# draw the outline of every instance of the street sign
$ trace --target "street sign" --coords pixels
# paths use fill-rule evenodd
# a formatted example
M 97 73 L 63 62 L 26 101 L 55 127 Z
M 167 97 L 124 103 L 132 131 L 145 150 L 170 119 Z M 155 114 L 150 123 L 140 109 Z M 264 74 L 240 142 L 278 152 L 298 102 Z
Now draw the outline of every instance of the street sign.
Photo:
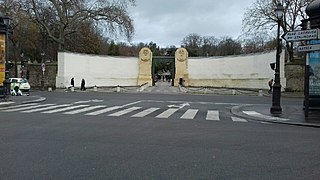
M 43 63 L 42 62 L 41 66 L 43 73 L 45 70 L 45 64 Z
M 298 52 L 305 52 L 316 51 L 320 51 L 320 44 L 316 44 L 314 45 L 310 45 L 302 46 L 298 46 Z
M 281 37 L 287 41 L 295 41 L 312 40 L 319 39 L 320 37 L 320 33 L 319 29 L 311 29 L 309 30 L 292 31 L 291 31 L 284 34 L 284 35 Z

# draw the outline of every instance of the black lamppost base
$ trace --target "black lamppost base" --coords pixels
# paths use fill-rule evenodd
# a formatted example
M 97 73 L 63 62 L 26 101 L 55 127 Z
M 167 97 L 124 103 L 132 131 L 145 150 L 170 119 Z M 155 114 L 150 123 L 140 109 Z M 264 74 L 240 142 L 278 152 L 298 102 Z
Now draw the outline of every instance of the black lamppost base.
M 279 106 L 273 106 L 270 108 L 270 112 L 273 114 L 281 114 L 282 112 L 282 108 Z
M 44 80 L 41 80 L 41 91 L 44 91 Z

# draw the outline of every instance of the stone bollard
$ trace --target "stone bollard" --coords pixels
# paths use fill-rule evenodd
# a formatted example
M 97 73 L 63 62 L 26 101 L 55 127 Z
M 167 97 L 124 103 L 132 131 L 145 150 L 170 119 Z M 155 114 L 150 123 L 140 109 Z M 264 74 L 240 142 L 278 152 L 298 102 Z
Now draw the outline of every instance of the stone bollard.
M 97 91 L 97 87 L 96 84 L 93 88 L 93 91 L 96 92 Z
M 119 92 L 120 92 L 120 86 L 118 84 L 116 91 Z
M 50 87 L 48 87 L 48 92 L 52 92 L 52 88 Z
M 71 92 L 74 92 L 74 87 L 71 87 Z
M 232 91 L 232 95 L 236 95 L 236 90 L 233 89 Z
M 263 96 L 263 91 L 261 90 L 259 90 L 259 92 L 258 96 Z

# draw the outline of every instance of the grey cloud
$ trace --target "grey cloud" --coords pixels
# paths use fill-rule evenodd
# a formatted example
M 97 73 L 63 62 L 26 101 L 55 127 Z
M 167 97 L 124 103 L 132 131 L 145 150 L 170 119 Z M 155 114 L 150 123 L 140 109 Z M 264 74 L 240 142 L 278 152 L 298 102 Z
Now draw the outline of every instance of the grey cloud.
M 132 42 L 144 42 L 146 43 L 151 41 L 155 42 L 162 47 L 173 45 L 180 46 L 182 39 L 190 33 L 196 33 L 205 37 L 205 35 L 218 37 L 225 36 L 238 37 L 241 33 L 241 25 L 243 14 L 248 7 L 253 4 L 253 0 L 224 0 L 220 1 L 216 0 L 159 0 L 155 1 L 149 0 L 136 0 L 137 7 L 130 8 L 129 11 L 134 20 L 136 32 Z

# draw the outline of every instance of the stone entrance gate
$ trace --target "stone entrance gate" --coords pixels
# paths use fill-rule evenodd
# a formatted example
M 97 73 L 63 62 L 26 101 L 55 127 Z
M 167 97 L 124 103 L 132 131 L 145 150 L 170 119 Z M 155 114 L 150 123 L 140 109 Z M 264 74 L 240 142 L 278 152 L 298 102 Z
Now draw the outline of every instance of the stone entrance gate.
M 189 85 L 189 81 L 188 64 L 188 54 L 187 50 L 183 48 L 180 48 L 176 50 L 174 60 L 174 66 L 175 68 L 173 72 L 172 77 L 174 77 L 173 82 L 174 80 L 173 84 L 174 86 L 178 86 L 181 79 L 181 77 L 184 82 L 184 85 L 187 86 Z M 146 83 L 150 84 L 148 85 L 153 85 L 153 73 L 154 75 L 153 70 L 154 71 L 152 66 L 154 58 L 150 49 L 148 48 L 143 48 L 140 50 L 139 57 L 139 68 L 138 85 L 142 85 Z M 162 59 L 158 57 L 157 57 L 158 59 Z M 163 57 L 164 60 L 166 58 L 164 57 Z

